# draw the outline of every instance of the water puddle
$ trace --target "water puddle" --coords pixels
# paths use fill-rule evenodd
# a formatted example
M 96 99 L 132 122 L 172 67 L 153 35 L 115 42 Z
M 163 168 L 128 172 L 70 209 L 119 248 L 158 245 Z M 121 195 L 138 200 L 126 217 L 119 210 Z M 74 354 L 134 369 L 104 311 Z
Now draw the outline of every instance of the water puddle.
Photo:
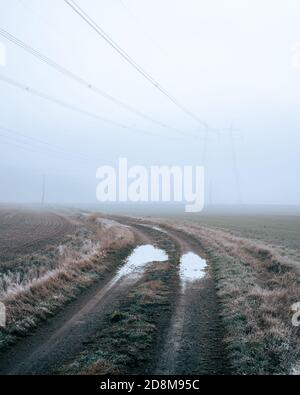
M 162 250 L 151 245 L 143 245 L 138 247 L 137 247 L 127 259 L 124 266 L 119 270 L 115 277 L 113 281 L 115 283 L 121 278 L 125 276 L 133 277 L 137 276 L 143 272 L 147 264 L 153 262 L 163 262 L 168 260 L 168 256 L 165 251 Z
M 201 257 L 192 252 L 182 255 L 180 262 L 180 276 L 184 289 L 187 283 L 196 281 L 202 279 L 206 274 L 205 269 L 207 266 L 206 260 L 201 258 Z
M 156 230 L 163 233 L 168 234 L 166 233 L 168 232 L 163 229 L 157 226 L 152 226 L 152 229 Z

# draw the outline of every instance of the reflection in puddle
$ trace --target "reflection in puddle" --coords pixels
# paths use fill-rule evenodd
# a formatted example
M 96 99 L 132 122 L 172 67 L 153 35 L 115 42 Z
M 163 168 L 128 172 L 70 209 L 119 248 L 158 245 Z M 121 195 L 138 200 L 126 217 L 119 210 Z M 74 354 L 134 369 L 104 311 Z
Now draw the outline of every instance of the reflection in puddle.
M 158 226 L 154 226 L 150 224 L 140 224 L 141 226 L 155 230 L 160 232 L 163 233 L 167 234 L 167 232 L 163 229 Z
M 180 276 L 184 289 L 186 284 L 186 283 L 195 281 L 203 278 L 206 274 L 205 269 L 207 266 L 206 260 L 203 259 L 197 255 L 191 252 L 182 255 L 180 263 Z
M 147 264 L 153 262 L 162 262 L 168 260 L 168 256 L 165 251 L 162 250 L 151 245 L 144 245 L 136 248 L 132 253 L 127 259 L 125 264 L 118 272 L 113 281 L 116 282 L 121 278 L 125 276 L 136 276 L 143 272 L 144 269 Z
M 167 232 L 163 229 L 157 226 L 153 226 L 152 229 L 156 230 L 163 233 L 167 234 Z

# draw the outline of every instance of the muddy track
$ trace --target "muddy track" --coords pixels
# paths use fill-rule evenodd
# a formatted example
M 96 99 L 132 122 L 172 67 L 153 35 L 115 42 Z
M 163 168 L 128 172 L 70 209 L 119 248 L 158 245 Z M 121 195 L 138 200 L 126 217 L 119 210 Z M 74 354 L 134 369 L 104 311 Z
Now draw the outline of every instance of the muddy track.
M 115 283 L 112 280 L 115 273 L 110 273 L 102 280 L 92 286 L 74 301 L 68 304 L 62 311 L 39 327 L 33 334 L 21 340 L 15 345 L 0 355 L 0 374 L 50 374 L 54 372 L 74 356 L 84 349 L 86 341 L 101 327 L 104 316 L 113 311 L 119 300 L 125 296 L 136 283 L 135 279 L 124 278 Z M 203 280 L 194 283 L 182 294 L 179 286 L 173 302 L 173 317 L 165 324 L 166 328 L 161 334 L 151 362 L 151 366 L 145 367 L 145 372 L 164 374 L 221 374 L 228 373 L 228 364 L 222 343 L 223 331 L 220 321 L 218 302 L 212 278 L 209 273 Z M 181 254 L 191 251 L 204 257 L 204 253 L 198 240 L 184 232 L 173 227 L 159 225 L 162 230 L 161 234 L 172 240 Z M 117 217 L 118 221 L 132 228 L 138 244 L 147 244 L 153 242 L 150 229 L 153 225 L 146 222 L 144 227 L 142 221 Z
M 130 289 L 134 284 L 136 280 L 132 280 L 127 278 L 121 279 L 117 283 L 112 282 L 115 272 L 108 275 L 105 279 L 98 282 L 85 292 L 76 300 L 72 302 L 53 318 L 49 319 L 31 335 L 20 340 L 12 347 L 0 354 L 0 374 L 7 375 L 15 375 L 20 374 L 25 375 L 50 374 L 56 371 L 64 362 L 71 358 L 83 349 L 85 341 L 91 337 L 101 325 L 102 319 L 108 312 L 114 311 L 114 307 L 117 303 Z M 138 244 L 151 243 L 151 238 L 146 231 L 134 230 L 136 238 Z
M 223 342 L 224 331 L 220 314 L 220 308 L 213 278 L 208 261 L 208 271 L 206 276 L 202 279 L 189 285 L 183 293 L 179 288 L 174 302 L 173 315 L 168 329 L 164 335 L 164 341 L 158 347 L 156 365 L 151 373 L 162 374 L 230 374 L 230 366 Z M 174 241 L 181 254 L 192 252 L 206 259 L 205 251 L 198 238 L 172 226 L 139 220 L 135 221 L 129 218 L 118 217 L 118 221 L 134 227 L 138 223 L 140 227 L 145 225 L 150 228 L 159 229 Z
M 179 292 L 175 304 L 175 310 L 166 339 L 165 346 L 158 364 L 156 371 L 157 374 L 199 374 L 203 375 L 212 374 L 226 374 L 230 373 L 229 362 L 224 348 L 223 339 L 224 334 L 220 312 L 219 305 L 214 282 L 209 268 L 207 275 L 202 279 L 189 285 L 184 291 Z M 182 231 L 169 226 L 163 226 L 162 229 L 180 246 L 181 254 L 192 252 L 206 259 L 206 257 L 198 239 Z

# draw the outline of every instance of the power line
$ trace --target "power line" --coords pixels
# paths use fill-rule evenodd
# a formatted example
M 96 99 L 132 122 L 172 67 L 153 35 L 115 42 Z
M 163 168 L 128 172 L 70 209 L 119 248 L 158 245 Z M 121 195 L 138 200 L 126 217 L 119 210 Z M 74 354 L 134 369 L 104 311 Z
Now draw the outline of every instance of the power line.
M 23 150 L 28 151 L 35 154 L 40 154 L 38 155 L 44 154 L 44 150 L 46 147 L 37 146 L 27 141 L 23 141 L 13 136 L 10 136 L 4 135 L 0 133 L 0 144 L 5 144 L 7 145 L 16 147 Z M 61 153 L 57 151 L 46 149 L 46 153 L 59 159 L 68 160 L 70 163 L 70 158 L 66 157 L 66 155 Z M 76 163 L 80 163 L 80 165 L 84 164 L 85 165 L 91 165 L 92 163 L 86 159 L 79 157 L 72 156 L 73 159 L 77 158 L 76 159 Z
M 60 73 L 69 78 L 88 89 L 94 93 L 101 96 L 107 100 L 108 100 L 130 112 L 151 122 L 163 128 L 169 129 L 186 136 L 186 133 L 174 127 L 168 125 L 153 118 L 133 107 L 123 102 L 90 83 L 90 82 L 79 76 L 74 73 L 43 54 L 11 34 L 4 29 L 0 28 L 0 35 L 15 45 L 21 48 L 42 62 L 53 68 Z
M 13 142 L 8 139 L 6 135 L 3 139 L 3 136 L 0 136 L 0 144 L 3 144 L 11 146 L 15 146 L 15 147 L 35 153 L 38 152 L 34 150 L 32 146 L 24 145 L 23 143 L 23 145 L 19 143 L 15 143 L 13 140 Z
M 43 153 L 42 152 L 31 144 L 23 142 L 18 142 L 12 141 L 6 136 L 4 136 L 0 134 L 0 146 L 5 145 L 9 147 L 14 147 L 23 151 L 29 152 L 31 153 L 30 158 L 34 154 L 40 155 Z M 92 163 L 82 160 L 79 161 L 77 158 L 76 162 L 70 162 L 70 159 L 68 159 L 64 156 L 59 156 L 58 157 L 57 152 L 50 152 L 50 153 L 53 157 L 53 154 L 57 162 L 57 158 L 65 160 L 73 168 L 78 165 L 80 169 L 82 169 L 84 165 L 90 167 Z M 52 170 L 52 166 L 51 164 L 51 168 Z M 60 173 L 61 175 L 61 170 Z
M 41 202 L 41 206 L 44 206 L 45 202 L 46 188 L 46 177 L 44 174 L 42 177 L 42 187 Z
M 202 120 L 170 94 L 167 90 L 163 88 L 159 82 L 155 79 L 146 71 L 124 50 L 94 21 L 90 18 L 86 12 L 81 8 L 72 0 L 64 0 L 67 5 L 69 6 L 102 38 L 122 57 L 139 73 L 153 85 L 157 89 L 164 95 L 174 104 L 185 113 L 203 126 L 207 130 L 213 131 L 206 122 Z
M 38 139 L 40 138 L 35 138 L 11 129 L 9 129 L 0 125 L 0 131 L 16 137 L 19 138 L 19 142 L 27 144 L 31 144 L 26 141 L 26 140 L 31 141 L 29 142 L 44 146 L 46 148 L 54 150 L 55 153 L 59 153 L 71 155 L 74 157 L 84 160 L 90 160 L 91 158 L 87 155 L 85 155 L 76 151 L 71 150 L 67 149 L 55 144 L 50 143 L 44 140 Z M 20 139 L 24 139 L 21 142 Z
M 140 129 L 136 129 L 131 127 L 100 116 L 91 112 L 82 109 L 62 100 L 54 98 L 51 96 L 40 91 L 18 82 L 10 78 L 4 76 L 0 74 L 0 80 L 1 80 L 26 92 L 37 96 L 43 99 L 51 102 L 55 104 L 81 114 L 97 120 L 107 123 L 116 127 L 128 130 L 138 133 L 149 134 L 153 136 L 158 137 L 156 134 L 146 131 Z
M 237 194 L 238 205 L 239 204 L 241 205 L 243 202 L 241 186 L 240 181 L 238 165 L 236 152 L 236 148 L 234 142 L 233 130 L 233 126 L 231 123 L 230 131 L 230 135 L 231 147 L 233 164 L 233 168 L 236 186 Z
M 166 51 L 162 47 L 158 42 L 158 41 L 151 36 L 145 29 L 143 25 L 140 20 L 136 17 L 130 6 L 123 0 L 119 0 L 119 1 L 122 6 L 127 12 L 131 18 L 135 21 L 136 25 L 138 25 L 141 30 L 148 41 L 150 41 L 153 45 L 154 46 L 160 50 L 160 52 L 164 53 L 165 57 L 167 55 Z

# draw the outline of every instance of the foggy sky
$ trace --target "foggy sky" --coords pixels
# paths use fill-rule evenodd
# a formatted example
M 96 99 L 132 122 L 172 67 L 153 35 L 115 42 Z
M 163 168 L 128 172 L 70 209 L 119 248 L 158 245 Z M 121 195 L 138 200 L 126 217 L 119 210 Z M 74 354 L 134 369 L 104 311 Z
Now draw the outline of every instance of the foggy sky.
M 123 48 L 176 98 L 220 133 L 208 133 L 206 156 L 203 157 L 205 133 L 198 123 L 181 111 L 140 75 L 72 11 L 63 0 L 0 0 L 0 27 L 106 92 L 164 123 L 182 130 L 182 134 L 160 127 L 121 108 L 68 79 L 0 36 L 0 42 L 6 46 L 7 66 L 0 66 L 0 76 L 8 77 L 85 110 L 127 125 L 129 129 L 119 128 L 48 102 L 0 81 L 0 202 L 38 202 L 41 194 L 42 175 L 46 176 L 46 203 L 91 203 L 96 201 L 96 168 L 103 165 L 116 165 L 119 157 L 127 157 L 131 165 L 205 165 L 208 196 L 210 188 L 214 204 L 238 203 L 234 154 L 235 150 L 243 204 L 298 204 L 300 189 L 299 133 L 300 121 L 299 101 L 300 93 L 300 3 L 296 0 L 78 0 L 78 4 Z M 232 123 L 236 130 L 233 135 L 234 151 L 229 132 L 225 131 Z M 51 146 L 27 139 L 20 133 L 51 144 Z M 7 128 L 20 134 L 6 132 L 1 128 Z

